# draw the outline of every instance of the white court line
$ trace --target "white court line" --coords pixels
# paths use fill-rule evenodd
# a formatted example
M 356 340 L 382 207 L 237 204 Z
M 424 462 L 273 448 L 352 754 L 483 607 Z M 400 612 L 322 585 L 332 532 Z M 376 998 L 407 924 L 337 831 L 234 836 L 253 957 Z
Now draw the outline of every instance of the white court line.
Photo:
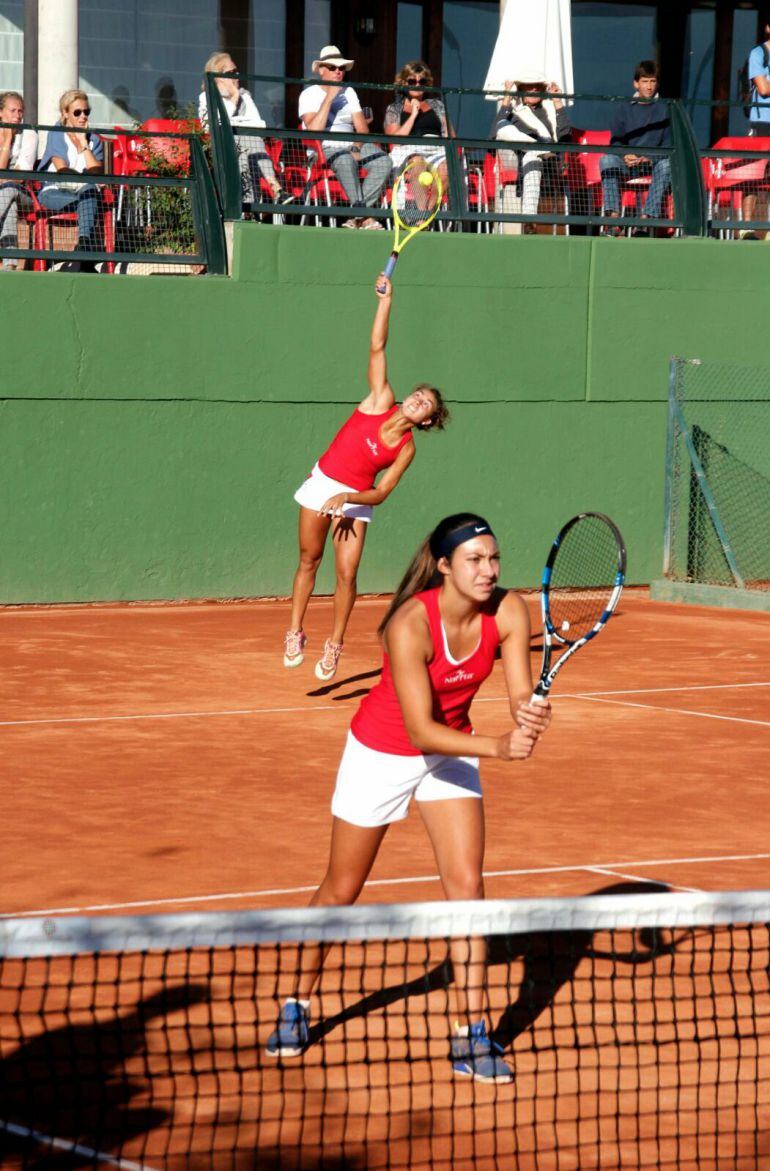
M 34 725 L 47 725 L 175 719 L 233 717 L 325 711 L 347 711 L 337 703 L 319 705 L 311 704 L 270 708 L 234 709 L 115 715 L 65 717 L 51 717 L 0 721 L 0 727 L 10 727 Z M 768 687 L 770 682 L 763 681 L 714 685 L 698 685 L 674 687 L 603 691 L 584 693 L 562 693 L 552 697 L 559 700 L 572 699 L 579 700 L 622 695 L 711 690 L 729 690 L 741 688 Z M 478 698 L 475 703 L 508 702 L 508 696 Z M 723 717 L 718 718 L 730 720 L 738 717 Z M 657 708 L 654 710 L 665 711 L 673 709 Z
M 770 721 L 755 720 L 740 717 L 720 715 L 712 713 L 696 711 L 685 709 L 676 709 L 613 699 L 603 698 L 593 695 L 584 695 L 572 697 L 596 703 L 601 703 L 618 706 L 624 706 L 656 712 L 680 715 L 685 715 L 728 722 L 736 722 L 763 727 L 770 727 Z
M 251 900 L 310 893 L 318 889 L 317 883 L 310 885 L 224 893 L 212 895 L 178 897 L 74 907 L 61 907 L 0 913 L 0 920 L 55 915 L 76 915 L 112 911 L 124 911 L 152 907 L 214 903 L 247 899 Z M 555 874 L 612 871 L 630 868 L 634 869 L 707 863 L 711 864 L 751 860 L 770 860 L 770 853 L 749 854 L 648 860 L 630 860 L 606 863 L 595 863 L 523 869 L 510 869 L 484 872 L 485 878 L 551 875 Z M 411 884 L 440 882 L 438 874 L 368 880 L 366 887 L 387 887 Z M 623 876 L 636 881 L 645 881 L 631 876 Z
M 103 1163 L 120 1169 L 124 1171 L 156 1171 L 146 1163 L 137 1163 L 133 1161 L 94 1150 L 73 1141 L 65 1140 L 46 1135 L 38 1131 L 0 1120 L 0 1130 L 4 1130 L 18 1137 L 31 1139 L 35 1142 L 87 1159 L 93 1162 Z

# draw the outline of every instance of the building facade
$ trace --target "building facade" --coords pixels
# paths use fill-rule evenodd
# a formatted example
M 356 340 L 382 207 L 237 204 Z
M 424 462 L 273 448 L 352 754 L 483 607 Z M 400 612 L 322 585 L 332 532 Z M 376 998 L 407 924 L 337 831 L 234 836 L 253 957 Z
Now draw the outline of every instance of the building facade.
M 445 86 L 481 87 L 497 35 L 501 0 L 183 0 L 79 0 L 79 77 L 71 80 L 91 94 L 95 124 L 112 125 L 190 109 L 198 99 L 203 61 L 216 49 L 227 48 L 243 71 L 268 76 L 308 77 L 313 58 L 323 44 L 334 43 L 356 60 L 355 78 L 387 83 L 404 60 L 422 56 Z M 575 92 L 586 94 L 626 94 L 634 65 L 640 58 L 655 57 L 660 63 L 663 93 L 686 99 L 701 143 L 722 133 L 739 133 L 746 127 L 740 111 L 713 111 L 705 102 L 736 97 L 737 70 L 758 37 L 758 3 L 739 0 L 659 0 L 656 4 L 630 0 L 572 0 Z M 24 31 L 39 0 L 0 0 L 0 68 L 3 88 L 24 88 Z M 297 87 L 256 79 L 250 87 L 268 124 L 295 125 Z M 491 106 L 478 96 L 456 97 L 450 111 L 459 134 L 485 136 L 491 123 Z M 572 112 L 575 124 L 599 128 L 607 114 L 597 103 L 580 102 Z M 54 121 L 56 109 L 38 109 L 37 121 Z M 375 124 L 387 98 L 374 96 Z

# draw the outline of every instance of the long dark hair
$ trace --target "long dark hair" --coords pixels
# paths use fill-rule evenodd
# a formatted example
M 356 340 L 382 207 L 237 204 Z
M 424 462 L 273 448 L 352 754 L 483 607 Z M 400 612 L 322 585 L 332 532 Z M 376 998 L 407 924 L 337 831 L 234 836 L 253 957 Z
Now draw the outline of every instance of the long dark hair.
M 443 518 L 434 529 L 423 541 L 413 557 L 378 628 L 378 634 L 382 635 L 389 621 L 400 607 L 418 592 L 438 586 L 442 581 L 442 576 L 437 567 L 437 563 L 441 556 L 440 550 L 445 537 L 467 525 L 483 525 L 491 529 L 486 520 L 477 513 L 463 512 Z

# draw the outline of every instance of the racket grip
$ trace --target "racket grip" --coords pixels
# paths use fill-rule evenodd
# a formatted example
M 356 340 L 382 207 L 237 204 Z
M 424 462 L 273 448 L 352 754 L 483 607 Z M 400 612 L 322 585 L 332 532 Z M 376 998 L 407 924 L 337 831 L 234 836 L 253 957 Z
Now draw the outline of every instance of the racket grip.
M 542 685 L 538 684 L 529 701 L 530 704 L 544 704 L 548 702 L 548 696 L 546 691 L 540 689 Z
M 398 254 L 394 252 L 390 256 L 386 264 L 383 274 L 385 277 L 390 278 L 395 268 L 398 257 Z M 386 290 L 386 285 L 378 285 L 376 290 L 380 293 L 384 293 Z

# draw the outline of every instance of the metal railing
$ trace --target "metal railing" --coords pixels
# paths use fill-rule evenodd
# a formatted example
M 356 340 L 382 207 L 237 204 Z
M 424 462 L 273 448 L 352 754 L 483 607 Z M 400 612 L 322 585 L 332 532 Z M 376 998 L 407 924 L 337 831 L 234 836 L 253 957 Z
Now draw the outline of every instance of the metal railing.
M 39 270 L 62 268 L 119 273 L 174 272 L 226 273 L 226 251 L 222 217 L 200 134 L 126 132 L 89 127 L 89 133 L 102 135 L 112 157 L 112 169 L 106 173 L 0 170 L 0 262 L 6 269 L 23 262 Z M 56 130 L 62 127 L 34 126 L 33 130 Z
M 213 73 L 205 78 L 214 171 L 225 218 L 238 219 L 246 215 L 279 216 L 292 222 L 336 224 L 348 219 L 388 220 L 387 192 L 398 169 L 384 162 L 392 148 L 413 147 L 416 154 L 428 152 L 443 172 L 445 195 L 437 226 L 482 230 L 522 224 L 528 230 L 548 227 L 553 230 L 605 228 L 699 235 L 705 234 L 707 203 L 700 162 L 688 118 L 680 103 L 669 102 L 672 146 L 645 149 L 647 163 L 629 170 L 621 163 L 629 148 L 592 143 L 576 132 L 572 141 L 527 144 L 486 138 L 394 136 L 248 127 L 231 125 Z M 363 160 L 364 183 L 373 158 L 382 177 L 381 192 L 362 202 L 360 185 L 346 183 L 335 163 L 352 148 L 369 152 Z M 622 218 L 605 213 L 603 179 L 612 169 L 611 158 L 619 158 L 617 182 L 622 194 Z M 276 202 L 269 187 L 264 159 L 292 202 Z M 535 208 L 525 209 L 531 179 L 536 185 Z M 648 215 L 646 205 L 652 196 L 656 205 Z

